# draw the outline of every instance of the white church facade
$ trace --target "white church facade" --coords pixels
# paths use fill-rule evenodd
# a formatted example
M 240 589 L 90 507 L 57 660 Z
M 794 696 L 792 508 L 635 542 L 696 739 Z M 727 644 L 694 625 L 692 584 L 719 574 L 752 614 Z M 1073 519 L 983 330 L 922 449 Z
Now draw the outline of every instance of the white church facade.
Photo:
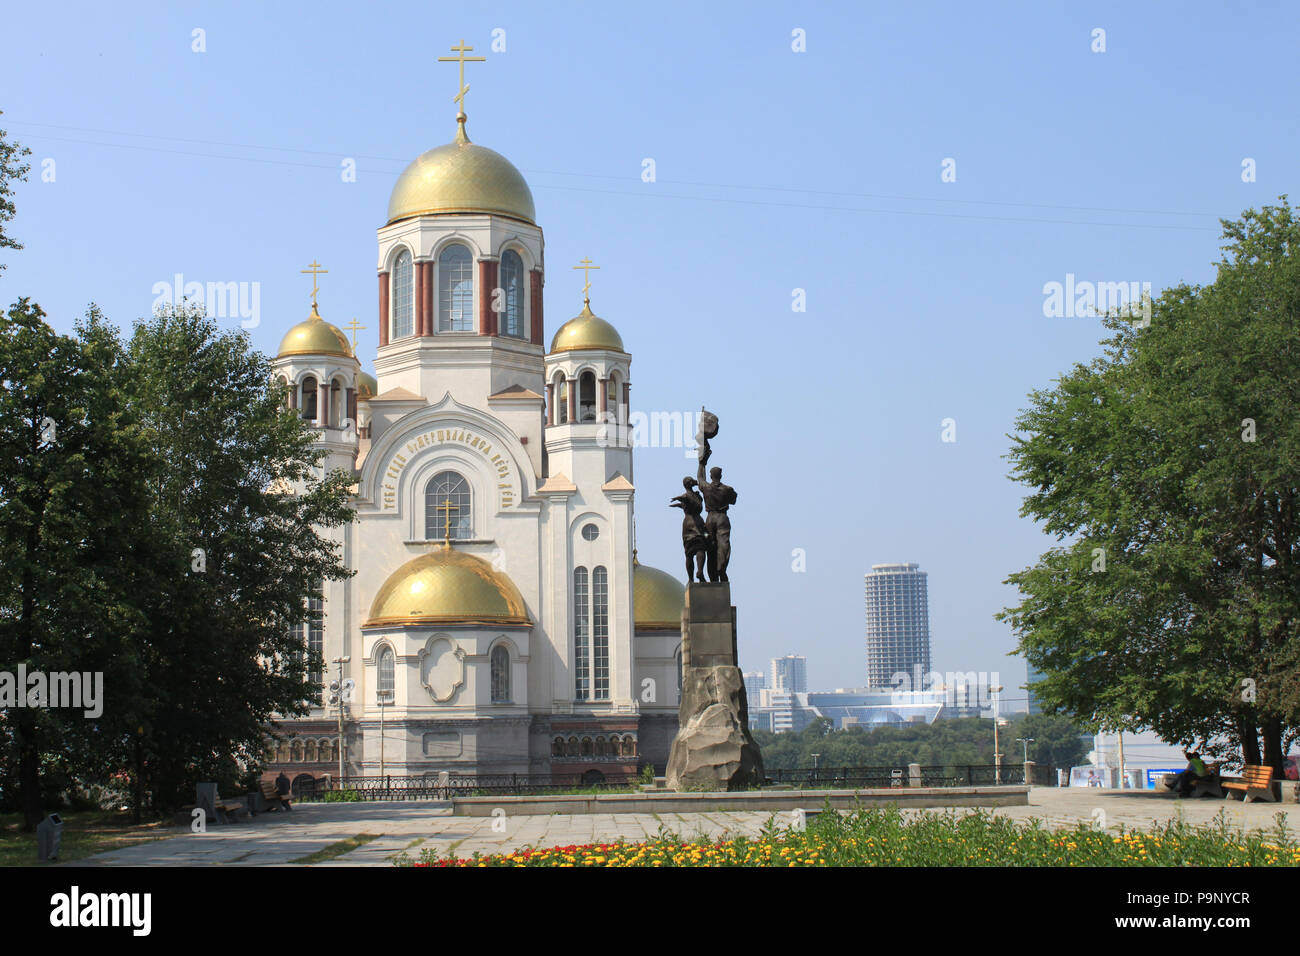
M 662 772 L 677 725 L 682 582 L 635 561 L 633 452 L 627 434 L 632 359 L 615 327 L 591 312 L 589 302 L 547 340 L 543 318 L 544 243 L 528 184 L 504 156 L 469 141 L 461 112 L 454 141 L 419 156 L 398 178 L 377 243 L 379 344 L 372 377 L 364 372 L 345 333 L 319 316 L 313 295 L 312 315 L 285 334 L 273 366 L 295 409 L 315 427 L 325 466 L 354 474 L 355 521 L 329 532 L 354 576 L 322 586 L 319 623 L 302 626 L 303 641 L 325 661 L 325 679 L 351 679 L 351 700 L 344 705 L 344 758 L 347 776 L 433 777 L 445 771 L 464 775 L 556 774 L 592 781 L 654 765 Z M 280 721 L 269 775 L 338 775 L 338 711 L 323 699 L 307 718 Z

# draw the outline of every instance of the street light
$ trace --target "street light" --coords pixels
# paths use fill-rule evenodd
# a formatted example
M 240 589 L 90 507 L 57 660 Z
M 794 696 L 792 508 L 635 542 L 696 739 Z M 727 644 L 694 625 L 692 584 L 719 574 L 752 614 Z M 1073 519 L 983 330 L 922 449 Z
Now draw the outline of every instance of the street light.
M 994 741 L 995 785 L 1001 785 L 1000 775 L 1001 757 L 998 736 L 998 729 L 1000 716 L 999 700 L 998 696 L 1004 688 L 1001 684 L 990 688 L 990 692 L 993 701 L 994 717 Z
M 1027 746 L 1029 742 L 1034 742 L 1035 738 L 1016 738 L 1017 742 L 1022 742 L 1024 746 L 1024 762 L 1028 762 Z
M 343 677 L 342 665 L 350 662 L 350 656 L 335 657 L 331 662 L 339 666 L 339 676 L 337 681 L 331 682 L 332 702 L 336 701 L 338 705 L 339 773 L 339 785 L 341 790 L 344 782 L 345 762 L 344 751 L 345 743 L 343 723 L 343 714 L 345 697 L 349 697 L 351 688 L 346 686 Z M 338 688 L 333 686 L 337 682 Z
M 379 737 L 380 759 L 380 775 L 381 781 L 385 781 L 385 749 L 384 716 L 385 703 L 391 703 L 394 691 L 389 690 L 377 691 L 377 700 L 380 711 L 380 733 Z M 386 790 L 386 780 L 384 784 Z

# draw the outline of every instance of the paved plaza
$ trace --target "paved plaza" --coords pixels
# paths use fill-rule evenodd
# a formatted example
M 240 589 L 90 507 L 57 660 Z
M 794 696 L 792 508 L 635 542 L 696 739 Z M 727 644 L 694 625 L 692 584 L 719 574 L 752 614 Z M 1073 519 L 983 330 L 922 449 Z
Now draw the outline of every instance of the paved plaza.
M 738 835 L 757 836 L 772 814 L 751 811 L 648 814 L 613 814 L 482 817 L 453 816 L 449 804 L 428 802 L 298 804 L 290 813 L 263 814 L 246 823 L 209 827 L 207 834 L 194 834 L 178 826 L 176 836 L 116 850 L 64 864 L 69 866 L 286 865 L 358 834 L 374 834 L 378 838 L 318 866 L 384 866 L 405 850 L 413 860 L 422 848 L 435 848 L 440 855 L 507 852 L 516 849 L 618 841 L 637 842 L 669 830 L 685 837 Z M 1300 840 L 1300 807 L 1295 804 L 1244 803 L 1211 798 L 1179 800 L 1165 793 L 1074 788 L 1032 788 L 1028 805 L 983 811 L 1016 820 L 1041 819 L 1055 828 L 1082 822 L 1107 826 L 1148 827 L 1154 821 L 1165 822 L 1181 811 L 1191 824 L 1209 823 L 1221 810 L 1231 824 L 1248 829 L 1274 827 L 1276 813 L 1284 813 L 1290 834 Z M 791 813 L 777 813 L 777 822 L 789 824 Z

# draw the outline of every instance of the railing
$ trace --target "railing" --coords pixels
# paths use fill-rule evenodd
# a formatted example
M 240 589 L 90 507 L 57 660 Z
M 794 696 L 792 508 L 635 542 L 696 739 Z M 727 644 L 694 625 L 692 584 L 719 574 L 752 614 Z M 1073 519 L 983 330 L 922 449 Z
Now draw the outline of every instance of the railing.
M 455 796 L 518 795 L 615 790 L 637 790 L 642 778 L 629 774 L 601 774 L 598 779 L 590 774 L 453 774 L 412 776 L 351 776 L 342 781 L 336 779 L 295 781 L 295 794 L 298 800 L 310 802 L 337 799 L 364 801 L 385 800 L 448 800 Z M 912 786 L 910 767 L 835 767 L 767 769 L 766 785 L 798 788 L 873 789 Z M 1024 766 L 1020 763 L 1005 763 L 1000 768 L 990 765 L 920 766 L 920 787 L 958 787 L 1024 784 Z M 1054 780 L 1054 768 L 1034 766 L 1034 783 Z

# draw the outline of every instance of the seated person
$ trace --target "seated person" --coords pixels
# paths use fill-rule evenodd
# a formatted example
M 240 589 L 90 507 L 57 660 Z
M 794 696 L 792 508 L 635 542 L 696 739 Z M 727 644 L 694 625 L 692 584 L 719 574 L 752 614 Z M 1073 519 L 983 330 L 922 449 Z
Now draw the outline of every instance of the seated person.
M 1188 762 L 1188 766 L 1174 777 L 1166 786 L 1171 789 L 1177 789 L 1179 797 L 1185 797 L 1190 795 L 1198 781 L 1212 778 L 1215 774 L 1211 773 L 1198 752 L 1185 751 L 1184 755 Z

